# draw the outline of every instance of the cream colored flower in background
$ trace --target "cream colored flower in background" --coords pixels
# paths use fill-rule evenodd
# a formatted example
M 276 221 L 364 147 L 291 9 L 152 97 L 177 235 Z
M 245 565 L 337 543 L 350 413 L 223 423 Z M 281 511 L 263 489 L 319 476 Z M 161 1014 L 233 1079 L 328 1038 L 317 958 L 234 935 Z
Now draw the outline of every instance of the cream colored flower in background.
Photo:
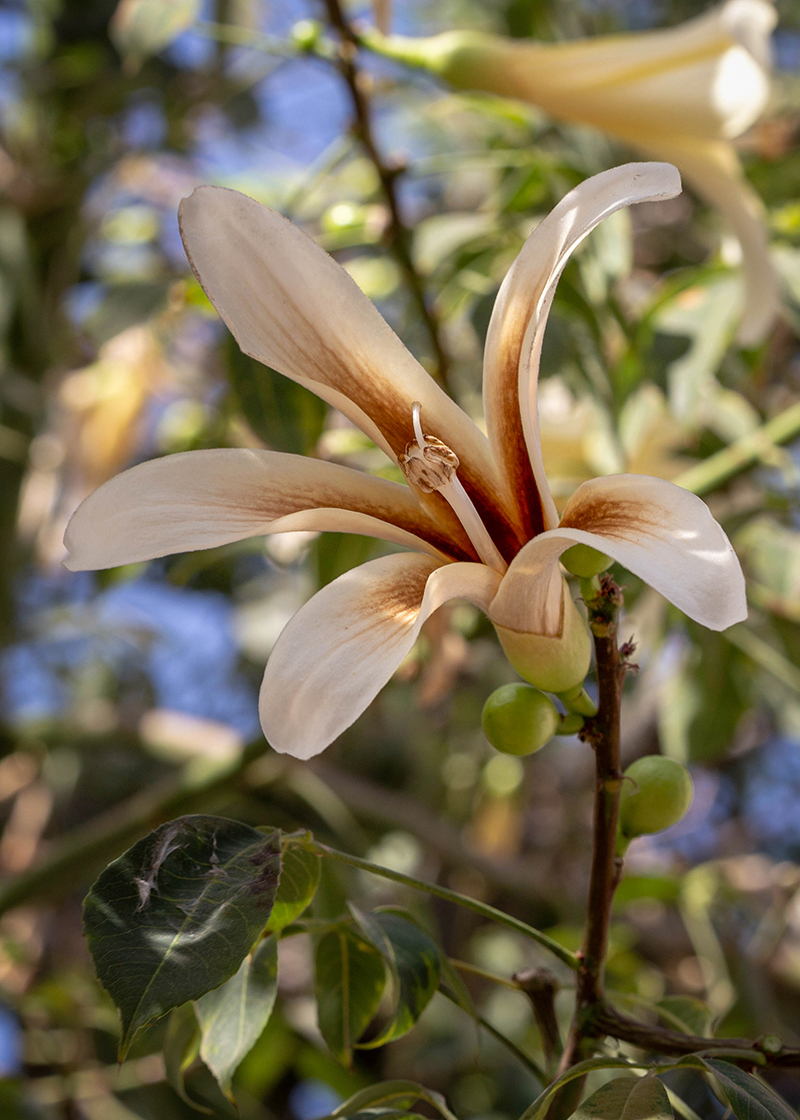
M 729 0 L 698 17 L 675 28 L 556 43 L 513 40 L 478 32 L 450 31 L 427 39 L 365 35 L 367 44 L 381 53 L 430 70 L 458 89 L 479 90 L 533 103 L 559 119 L 592 125 L 653 157 L 673 162 L 700 196 L 719 209 L 733 229 L 741 245 L 746 289 L 739 340 L 748 345 L 762 340 L 778 310 L 778 278 L 768 256 L 768 241 L 763 204 L 746 179 L 731 141 L 743 134 L 762 114 L 769 97 L 769 36 L 777 18 L 771 0 Z
M 447 599 L 468 598 L 487 612 L 513 665 L 531 682 L 556 693 L 583 682 L 590 656 L 588 632 L 567 588 L 558 558 L 576 542 L 611 555 L 701 624 L 721 630 L 746 616 L 743 574 L 726 537 L 701 500 L 663 479 L 628 474 L 595 479 L 577 487 L 559 519 L 545 478 L 537 416 L 537 378 L 543 333 L 559 276 L 573 250 L 603 218 L 629 203 L 673 197 L 680 189 L 679 176 L 669 164 L 632 164 L 597 175 L 569 193 L 531 235 L 500 288 L 487 337 L 483 378 L 487 435 L 432 381 L 341 267 L 285 218 L 237 192 L 204 186 L 182 203 L 180 218 L 186 252 L 203 287 L 245 352 L 311 389 L 355 423 L 406 473 L 407 486 L 331 463 L 277 452 L 234 449 L 188 452 L 141 464 L 112 479 L 82 503 L 66 531 L 70 569 L 106 568 L 269 533 L 294 530 L 333 530 L 369 534 L 406 549 L 363 564 L 323 588 L 288 623 L 270 655 L 261 691 L 260 713 L 265 735 L 276 750 L 307 759 L 323 749 L 359 716 L 411 650 L 425 619 Z

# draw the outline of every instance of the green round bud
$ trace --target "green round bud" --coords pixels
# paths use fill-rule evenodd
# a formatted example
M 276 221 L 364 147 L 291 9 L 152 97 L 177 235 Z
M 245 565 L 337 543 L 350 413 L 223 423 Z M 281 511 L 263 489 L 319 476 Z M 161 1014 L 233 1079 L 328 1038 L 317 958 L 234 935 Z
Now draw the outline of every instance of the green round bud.
M 495 749 L 507 754 L 521 756 L 530 754 L 540 749 L 556 734 L 560 721 L 559 713 L 548 697 L 538 690 L 524 683 L 519 682 L 503 685 L 490 695 L 483 707 L 482 724 L 485 734 Z
M 607 570 L 612 562 L 612 558 L 585 544 L 575 544 L 564 552 L 561 557 L 561 562 L 566 569 L 574 575 L 585 579 L 589 579 Z
M 628 839 L 638 836 L 660 832 L 679 822 L 687 812 L 693 800 L 694 786 L 688 770 L 681 764 L 670 758 L 656 755 L 639 758 L 626 771 L 621 795 L 619 825 L 622 836 Z

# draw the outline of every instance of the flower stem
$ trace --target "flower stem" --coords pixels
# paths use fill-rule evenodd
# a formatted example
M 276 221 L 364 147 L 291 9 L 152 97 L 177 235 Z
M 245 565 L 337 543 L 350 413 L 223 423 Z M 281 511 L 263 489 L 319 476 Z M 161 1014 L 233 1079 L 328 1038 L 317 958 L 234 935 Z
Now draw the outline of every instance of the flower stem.
M 587 919 L 577 978 L 575 1007 L 567 1041 L 559 1067 L 559 1074 L 591 1055 L 596 1035 L 594 1019 L 603 1005 L 603 976 L 613 899 L 621 871 L 621 862 L 616 855 L 616 839 L 622 776 L 620 762 L 620 712 L 622 688 L 626 667 L 617 644 L 617 615 L 622 602 L 621 591 L 607 574 L 598 578 L 595 595 L 585 598 L 594 639 L 599 693 L 597 714 L 586 722 L 580 737 L 594 749 L 596 786 L 594 812 L 593 845 Z M 557 1094 L 548 1113 L 548 1120 L 557 1120 L 572 1115 L 583 1087 L 583 1079 L 575 1079 Z
M 319 854 L 364 871 L 394 881 L 472 910 L 486 918 L 513 929 L 543 946 L 572 970 L 577 971 L 580 965 L 576 955 L 539 930 L 489 905 L 444 887 L 415 878 L 330 847 L 317 841 L 308 841 L 310 848 Z

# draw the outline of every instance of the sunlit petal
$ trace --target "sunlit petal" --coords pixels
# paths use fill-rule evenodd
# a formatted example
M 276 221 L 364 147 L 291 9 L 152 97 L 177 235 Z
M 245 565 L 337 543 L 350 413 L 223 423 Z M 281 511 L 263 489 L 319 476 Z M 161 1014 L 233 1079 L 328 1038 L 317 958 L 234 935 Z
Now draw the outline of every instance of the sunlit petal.
M 181 453 L 140 464 L 108 481 L 81 504 L 68 525 L 64 540 L 70 554 L 66 564 L 73 570 L 107 568 L 175 553 L 211 547 L 262 534 L 292 530 L 333 530 L 366 534 L 443 557 L 472 558 L 473 550 L 455 517 L 440 524 L 421 508 L 409 488 L 344 467 L 300 456 L 260 450 L 222 449 Z
M 347 273 L 308 236 L 282 216 L 237 191 L 202 186 L 181 203 L 179 218 L 186 252 L 197 277 L 244 352 L 307 387 L 348 416 L 396 461 L 412 438 L 412 403 L 420 402 L 426 433 L 444 440 L 461 461 L 460 479 L 496 536 L 508 543 L 522 543 L 519 531 L 510 524 L 510 507 L 485 437 L 464 412 L 438 386 L 409 352 Z M 429 500 L 432 508 L 438 508 L 442 500 L 435 495 Z
M 526 578 L 535 577 L 574 543 L 583 543 L 608 555 L 658 591 L 691 618 L 712 630 L 722 630 L 747 617 L 744 579 L 739 562 L 725 534 L 701 499 L 670 482 L 647 476 L 619 474 L 582 483 L 568 503 L 559 527 L 529 542 L 514 561 L 504 579 L 490 613 L 493 618 L 500 608 L 510 614 L 516 600 L 524 601 Z
M 569 192 L 531 234 L 500 289 L 488 331 L 484 367 L 484 402 L 489 436 L 497 459 L 502 462 L 518 502 L 528 538 L 559 523 L 544 473 L 537 410 L 537 382 L 544 331 L 557 283 L 573 249 L 606 217 L 626 205 L 647 200 L 670 198 L 680 191 L 680 176 L 669 164 L 641 163 L 622 166 L 596 175 Z
M 431 558 L 415 554 L 395 554 L 363 565 L 343 575 L 315 595 L 290 621 L 278 640 L 267 665 L 260 697 L 260 716 L 266 738 L 277 751 L 306 759 L 318 754 L 360 715 L 396 670 L 415 643 L 423 622 L 443 603 L 454 598 L 467 598 L 486 610 L 501 577 L 485 565 L 462 563 L 439 565 Z

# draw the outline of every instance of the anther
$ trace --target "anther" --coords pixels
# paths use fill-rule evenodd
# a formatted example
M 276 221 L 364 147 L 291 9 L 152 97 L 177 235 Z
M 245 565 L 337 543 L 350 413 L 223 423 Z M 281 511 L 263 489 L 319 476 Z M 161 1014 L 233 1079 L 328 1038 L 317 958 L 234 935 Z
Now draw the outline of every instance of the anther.
M 458 456 L 442 441 L 423 432 L 421 422 L 421 404 L 415 401 L 412 405 L 412 422 L 415 440 L 407 444 L 403 455 L 399 455 L 399 463 L 410 482 L 426 493 L 439 492 L 451 506 L 479 556 L 484 563 L 501 573 L 507 571 L 507 565 L 488 533 L 473 503 L 457 476 Z

